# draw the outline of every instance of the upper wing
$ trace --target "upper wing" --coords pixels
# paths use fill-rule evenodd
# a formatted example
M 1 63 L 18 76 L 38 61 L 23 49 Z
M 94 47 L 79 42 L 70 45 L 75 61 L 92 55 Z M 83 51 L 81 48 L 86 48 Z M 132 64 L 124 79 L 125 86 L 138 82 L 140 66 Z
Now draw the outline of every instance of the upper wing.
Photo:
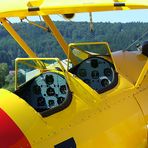
M 0 0 L 0 18 L 7 17 L 22 17 L 35 15 L 39 15 L 58 14 L 79 13 L 84 12 L 92 12 L 101 11 L 120 10 L 139 9 L 147 9 L 148 7 L 148 0 Z

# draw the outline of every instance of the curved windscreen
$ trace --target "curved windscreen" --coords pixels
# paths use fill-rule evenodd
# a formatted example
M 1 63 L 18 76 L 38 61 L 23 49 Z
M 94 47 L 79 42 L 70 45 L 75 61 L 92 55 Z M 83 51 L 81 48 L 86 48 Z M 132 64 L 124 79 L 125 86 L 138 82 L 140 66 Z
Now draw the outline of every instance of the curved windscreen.
M 69 61 L 71 61 L 71 66 L 69 63 L 68 65 L 70 69 L 69 70 L 70 72 L 74 74 L 80 79 L 88 85 L 93 89 L 99 93 L 105 92 L 106 91 L 114 87 L 117 83 L 117 75 L 116 71 L 112 58 L 110 49 L 107 43 L 101 42 L 99 43 L 80 43 L 72 44 L 68 47 L 70 47 Z
M 95 56 L 102 56 L 108 58 L 108 60 L 111 60 L 111 51 L 108 45 L 108 43 L 104 42 L 91 42 L 89 43 L 71 43 L 69 46 L 69 62 L 70 62 L 74 65 L 76 65 L 83 61 L 84 60 L 90 57 Z

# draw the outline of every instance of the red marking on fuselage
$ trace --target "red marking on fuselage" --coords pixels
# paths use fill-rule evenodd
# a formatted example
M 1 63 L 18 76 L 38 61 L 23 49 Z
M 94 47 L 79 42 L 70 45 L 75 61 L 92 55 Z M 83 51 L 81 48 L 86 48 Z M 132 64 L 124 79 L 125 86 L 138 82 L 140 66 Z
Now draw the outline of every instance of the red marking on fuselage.
M 0 108 L 0 148 L 10 148 L 8 147 L 15 148 L 31 148 L 30 144 L 26 137 L 25 136 L 13 120 Z

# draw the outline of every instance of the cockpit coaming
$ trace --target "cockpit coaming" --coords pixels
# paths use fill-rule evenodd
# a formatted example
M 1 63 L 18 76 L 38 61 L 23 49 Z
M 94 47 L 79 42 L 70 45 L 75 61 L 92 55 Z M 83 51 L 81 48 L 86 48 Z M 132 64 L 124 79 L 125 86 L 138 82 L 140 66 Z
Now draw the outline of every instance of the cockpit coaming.
M 48 65 L 48 69 L 41 73 L 37 70 L 33 70 L 29 73 L 27 69 L 27 77 L 26 75 L 28 81 L 26 82 L 15 91 L 16 94 L 22 98 L 29 104 L 37 111 L 41 113 L 42 116 L 48 116 L 65 108 L 69 105 L 72 99 L 72 93 L 69 87 L 68 83 L 67 78 L 64 74 L 64 69 L 63 71 L 61 66 L 57 66 L 57 63 Z M 76 43 L 75 46 L 79 52 L 75 50 L 75 53 L 70 51 L 72 55 L 68 54 L 76 60 L 72 63 L 73 59 L 68 58 L 67 62 L 67 66 L 68 72 L 74 75 L 83 81 L 81 82 L 86 84 L 98 93 L 102 93 L 107 91 L 114 87 L 117 83 L 118 78 L 116 70 L 111 58 L 110 54 L 104 52 L 103 54 L 97 53 L 95 48 L 95 54 L 90 46 L 99 48 L 100 45 L 106 47 L 106 44 L 95 43 L 83 43 L 83 48 L 81 46 L 81 51 L 80 51 Z M 21 63 L 25 64 L 32 67 L 35 66 L 32 64 L 33 58 L 32 61 L 27 63 L 28 59 L 24 62 L 18 60 L 18 65 Z M 82 50 L 86 44 L 87 49 L 89 44 L 89 49 L 93 51 Z M 29 78 L 32 72 L 34 76 L 36 72 L 37 73 L 35 77 Z M 25 70 L 19 68 L 15 71 L 21 72 Z M 47 61 L 44 61 L 45 63 L 41 65 L 47 65 Z M 39 63 L 44 62 L 41 59 Z M 77 44 L 80 46 L 82 44 Z M 23 65 L 21 68 L 25 67 Z M 86 59 L 81 59 L 84 58 Z M 21 80 L 22 82 L 22 77 Z M 17 67 L 17 63 L 16 66 Z

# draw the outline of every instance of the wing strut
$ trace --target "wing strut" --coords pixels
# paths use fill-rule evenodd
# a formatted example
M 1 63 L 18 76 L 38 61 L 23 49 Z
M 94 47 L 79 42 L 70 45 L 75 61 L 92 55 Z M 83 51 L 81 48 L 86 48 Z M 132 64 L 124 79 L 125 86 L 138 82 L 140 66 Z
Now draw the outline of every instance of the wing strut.
M 45 15 L 47 16 L 42 16 L 42 17 L 47 25 L 49 26 L 54 36 L 60 45 L 63 49 L 66 55 L 68 56 L 68 45 L 58 30 L 55 25 L 52 21 L 49 16 Z
M 48 27 L 49 27 L 53 34 L 56 39 L 62 48 L 65 53 L 68 59 L 69 55 L 69 54 L 72 56 L 70 56 L 71 58 L 70 59 L 74 65 L 77 64 L 77 61 L 74 56 L 71 55 L 73 54 L 70 54 L 69 49 L 67 42 L 66 42 L 61 34 L 58 30 L 54 23 L 53 22 L 50 18 L 50 17 L 46 15 L 47 16 L 42 16 L 43 19 Z
M 141 72 L 137 81 L 135 85 L 135 87 L 139 87 L 142 82 L 144 78 L 147 73 L 148 69 L 148 60 L 147 60 Z
M 0 20 L 2 23 L 4 27 L 11 35 L 16 41 L 23 49 L 29 57 L 33 58 L 37 58 L 36 54 L 34 53 L 26 43 L 18 34 L 13 28 L 7 20 L 8 19 L 3 18 L 1 19 Z
M 37 56 L 26 43 L 19 35 L 13 28 L 7 20 L 6 18 L 0 18 L 0 20 L 4 27 L 16 41 L 22 48 L 30 58 L 37 58 Z M 44 69 L 45 68 L 44 64 L 40 61 L 38 61 L 36 60 L 35 62 L 38 68 Z

